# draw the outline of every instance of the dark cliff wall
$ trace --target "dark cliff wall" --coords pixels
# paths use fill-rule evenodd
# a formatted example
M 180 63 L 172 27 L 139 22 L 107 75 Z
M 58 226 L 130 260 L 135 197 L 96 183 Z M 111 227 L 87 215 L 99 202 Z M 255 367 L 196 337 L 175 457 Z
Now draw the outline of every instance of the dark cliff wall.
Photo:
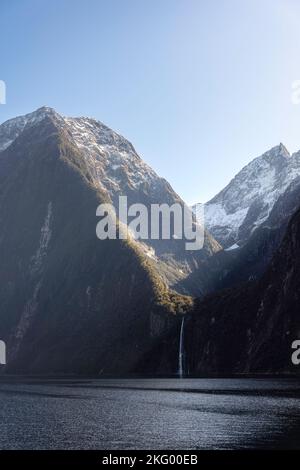
M 195 310 L 186 323 L 186 347 L 191 371 L 195 374 L 214 373 L 218 374 L 239 373 L 298 373 L 297 367 L 293 365 L 291 359 L 292 351 L 291 347 L 292 341 L 300 337 L 300 211 L 298 211 L 290 222 L 285 236 L 268 269 L 260 281 L 246 284 L 240 287 L 224 290 L 196 302 Z
M 164 340 L 176 323 L 174 313 L 185 308 L 186 299 L 170 293 L 134 242 L 115 240 L 99 241 L 96 236 L 96 208 L 100 202 L 105 202 L 104 196 L 90 183 L 89 174 L 77 148 L 68 140 L 68 136 L 60 132 L 49 118 L 39 125 L 23 133 L 1 157 L 0 168 L 0 218 L 2 225 L 0 244 L 0 337 L 7 342 L 8 358 L 6 372 L 31 373 L 70 373 L 123 374 L 142 371 L 152 373 L 160 369 L 171 373 L 176 365 L 162 352 L 166 350 Z

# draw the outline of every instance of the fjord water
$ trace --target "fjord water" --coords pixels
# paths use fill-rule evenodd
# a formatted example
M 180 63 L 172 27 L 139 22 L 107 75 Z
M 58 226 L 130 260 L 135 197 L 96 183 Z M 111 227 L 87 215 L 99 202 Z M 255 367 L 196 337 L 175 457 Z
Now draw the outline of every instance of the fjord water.
M 289 379 L 136 379 L 127 380 L 14 379 L 1 378 L 0 383 L 0 449 L 193 449 L 300 448 L 300 381 Z

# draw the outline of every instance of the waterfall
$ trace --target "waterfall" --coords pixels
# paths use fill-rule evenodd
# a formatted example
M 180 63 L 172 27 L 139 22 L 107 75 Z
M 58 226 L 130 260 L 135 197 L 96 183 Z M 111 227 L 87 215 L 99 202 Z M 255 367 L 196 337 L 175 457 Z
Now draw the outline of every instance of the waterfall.
M 183 377 L 185 372 L 184 362 L 185 357 L 184 344 L 184 323 L 185 317 L 182 317 L 180 332 L 179 348 L 178 365 L 178 374 L 181 379 Z

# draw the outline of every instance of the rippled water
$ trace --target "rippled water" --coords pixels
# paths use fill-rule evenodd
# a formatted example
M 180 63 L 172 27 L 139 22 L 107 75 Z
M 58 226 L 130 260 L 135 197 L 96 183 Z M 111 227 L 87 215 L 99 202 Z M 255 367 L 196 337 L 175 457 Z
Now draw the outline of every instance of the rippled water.
M 184 379 L 84 380 L 12 380 L 1 378 L 0 383 L 0 449 L 230 449 L 253 448 L 300 448 L 300 382 L 295 380 L 247 379 Z

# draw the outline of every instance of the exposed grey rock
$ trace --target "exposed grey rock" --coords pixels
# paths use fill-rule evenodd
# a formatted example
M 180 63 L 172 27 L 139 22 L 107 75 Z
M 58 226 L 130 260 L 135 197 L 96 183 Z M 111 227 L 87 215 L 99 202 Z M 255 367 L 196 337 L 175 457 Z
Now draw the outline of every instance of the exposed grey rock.
M 239 172 L 225 188 L 205 205 L 205 221 L 206 227 L 215 238 L 225 249 L 236 243 L 240 245 L 244 244 L 255 230 L 267 220 L 275 203 L 296 178 L 300 177 L 300 152 L 291 155 L 281 143 L 261 156 L 253 160 Z

